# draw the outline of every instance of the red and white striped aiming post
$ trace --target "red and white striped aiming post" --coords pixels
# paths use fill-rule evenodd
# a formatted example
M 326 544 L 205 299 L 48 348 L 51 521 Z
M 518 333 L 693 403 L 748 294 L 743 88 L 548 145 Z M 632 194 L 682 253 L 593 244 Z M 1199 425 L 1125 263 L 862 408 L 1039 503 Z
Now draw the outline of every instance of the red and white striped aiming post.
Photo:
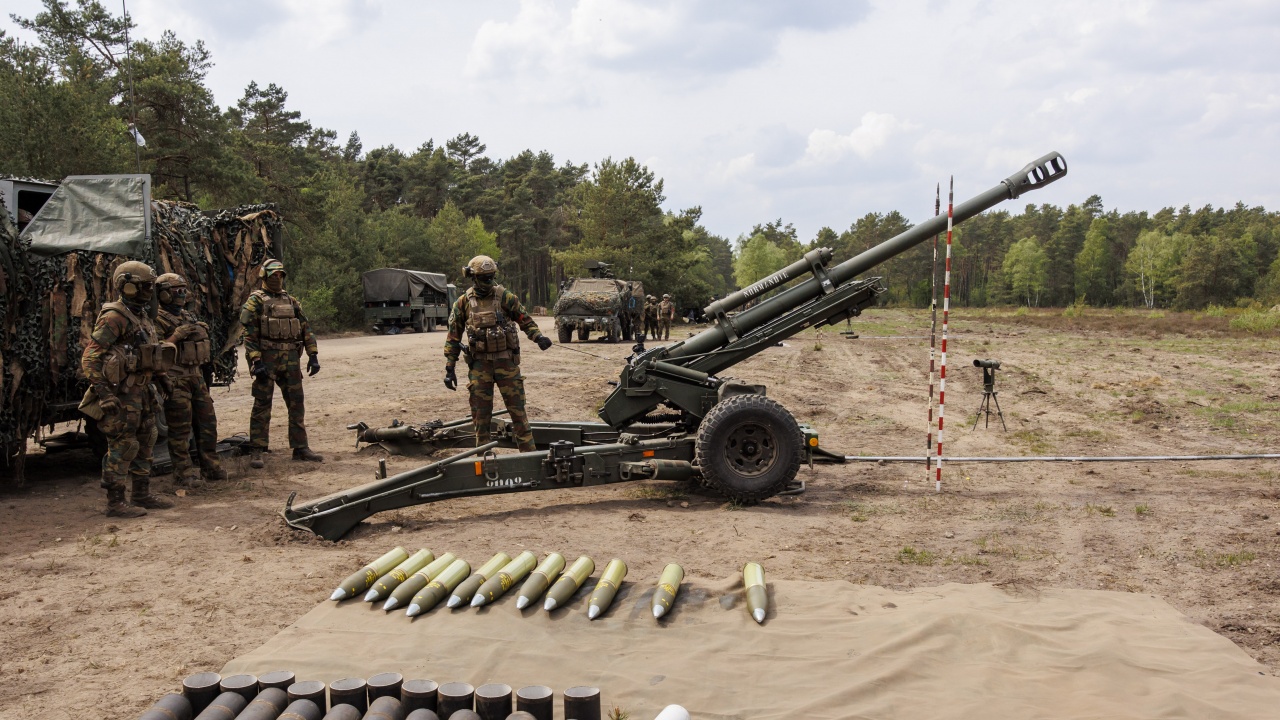
M 928 381 L 927 433 L 924 460 L 926 473 L 925 478 L 927 484 L 932 472 L 931 456 L 933 441 L 933 433 L 934 381 L 936 361 L 937 292 L 938 234 L 935 234 L 933 240 L 933 251 L 931 269 L 931 322 L 929 336 L 930 343 L 929 354 Z M 935 186 L 935 218 L 940 214 L 940 183 Z M 904 485 L 909 483 L 909 480 L 904 480 Z
M 949 311 L 954 209 L 954 175 L 950 180 L 946 238 L 946 249 L 943 300 L 943 315 L 938 402 L 938 425 L 936 459 L 935 491 L 940 492 L 942 475 L 946 369 Z

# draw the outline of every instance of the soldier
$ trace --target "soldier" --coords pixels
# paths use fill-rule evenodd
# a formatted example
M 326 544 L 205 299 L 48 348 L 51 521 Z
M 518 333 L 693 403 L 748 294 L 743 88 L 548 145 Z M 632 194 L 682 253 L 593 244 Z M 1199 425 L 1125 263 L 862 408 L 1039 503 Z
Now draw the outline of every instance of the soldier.
M 657 302 L 655 297 L 651 295 L 646 295 L 643 311 L 643 319 L 644 335 L 648 338 L 652 338 L 656 335 L 657 327 Z
M 316 375 L 320 369 L 316 340 L 298 301 L 284 290 L 286 274 L 282 261 L 269 258 L 258 271 L 264 287 L 252 293 L 241 310 L 240 320 L 246 331 L 245 346 L 253 380 L 252 393 L 254 401 L 250 425 L 251 468 L 263 468 L 262 452 L 268 448 L 270 420 L 274 386 L 279 385 L 288 413 L 288 439 L 295 461 L 323 462 L 323 457 L 309 449 L 304 419 L 305 410 L 300 361 L 301 350 L 305 348 L 309 357 L 307 368 L 309 377 Z
M 172 507 L 172 503 L 152 495 L 149 490 L 152 450 L 157 438 L 156 414 L 158 406 L 153 381 L 165 391 L 169 389 L 165 372 L 164 348 L 159 344 L 156 330 L 147 314 L 156 277 L 151 267 L 142 262 L 128 261 L 119 265 L 111 278 L 118 301 L 104 303 L 82 357 L 82 369 L 91 386 L 80 407 L 85 414 L 96 419 L 98 427 L 107 438 L 108 448 L 102 462 L 102 485 L 107 491 L 107 516 L 136 518 L 146 514 L 146 509 L 164 509 Z M 130 503 L 125 502 L 125 478 L 132 480 Z
M 675 306 L 671 299 L 670 294 L 664 294 L 662 302 L 658 306 L 658 321 L 663 340 L 669 340 L 670 334 L 671 324 L 676 314 Z
M 498 266 L 492 258 L 483 255 L 474 257 L 464 268 L 464 275 L 473 278 L 474 286 L 455 302 L 451 311 L 445 347 L 446 369 L 444 384 L 449 390 L 456 390 L 457 382 L 455 367 L 460 353 L 467 352 L 469 401 L 475 429 L 477 446 L 490 442 L 494 384 L 499 389 L 509 412 L 519 450 L 526 453 L 535 449 L 532 433 L 526 412 L 523 379 L 520 372 L 519 334 L 517 326 L 544 351 L 551 347 L 552 341 L 541 334 L 535 322 L 526 314 L 518 297 L 494 282 Z M 464 331 L 467 338 L 467 348 L 462 345 Z
M 183 277 L 173 273 L 166 273 L 157 278 L 156 285 L 160 306 L 157 313 L 156 323 L 159 334 L 176 347 L 176 361 L 167 373 L 172 389 L 164 405 L 168 429 L 168 445 L 174 468 L 174 478 L 190 487 L 199 487 L 206 480 L 224 480 L 228 477 L 216 454 L 217 437 L 217 422 L 212 400 L 201 367 L 212 359 L 212 348 L 208 326 L 185 308 L 188 284 Z M 193 468 L 188 445 L 193 423 L 200 462 L 200 471 Z

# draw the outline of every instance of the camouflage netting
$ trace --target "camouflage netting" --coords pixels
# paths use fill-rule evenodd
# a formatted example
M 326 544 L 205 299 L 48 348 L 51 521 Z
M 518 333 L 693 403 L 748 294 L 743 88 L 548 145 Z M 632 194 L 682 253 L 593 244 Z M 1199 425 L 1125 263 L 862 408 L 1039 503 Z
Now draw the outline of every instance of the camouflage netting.
M 0 367 L 4 368 L 0 390 L 0 436 L 9 457 L 21 452 L 27 439 L 52 417 L 51 409 L 78 404 L 86 388 L 80 370 L 80 358 L 102 302 L 111 300 L 110 276 L 124 256 L 77 251 L 46 258 L 28 253 L 7 213 L 0 211 Z M 282 229 L 281 219 L 273 205 L 254 205 L 207 213 L 185 203 L 156 201 L 152 203 L 155 250 L 142 259 L 155 267 L 157 274 L 174 271 L 189 280 L 189 302 L 209 324 L 216 353 L 239 336 L 238 310 L 259 281 L 256 273 Z M 234 348 L 214 361 L 213 375 L 216 382 L 229 382 L 234 378 L 237 356 Z
M 558 298 L 552 310 L 552 315 L 603 315 L 607 313 L 619 313 L 621 306 L 621 300 L 620 295 L 616 293 L 567 291 Z

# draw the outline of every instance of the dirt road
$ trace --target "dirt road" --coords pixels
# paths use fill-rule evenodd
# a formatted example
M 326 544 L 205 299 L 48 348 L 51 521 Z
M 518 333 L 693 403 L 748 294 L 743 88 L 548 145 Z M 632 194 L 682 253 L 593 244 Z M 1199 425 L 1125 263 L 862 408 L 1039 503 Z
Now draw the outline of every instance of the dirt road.
M 1124 465 L 947 465 L 942 494 L 935 493 L 921 466 L 860 464 L 802 470 L 809 492 L 743 509 L 665 482 L 457 500 L 377 516 L 335 545 L 287 530 L 275 515 L 291 490 L 306 500 L 371 479 L 378 455 L 356 451 L 347 423 L 460 418 L 468 411 L 465 392 L 450 393 L 441 383 L 443 332 L 420 335 L 321 339 L 322 374 L 305 382 L 312 446 L 328 458 L 323 466 L 294 464 L 280 448 L 256 474 L 239 461 L 228 484 L 176 499 L 178 508 L 130 521 L 103 518 L 103 496 L 86 452 L 31 457 L 28 486 L 0 495 L 0 577 L 0 718 L 130 718 L 192 671 L 212 669 L 256 646 L 322 600 L 342 577 L 392 546 L 427 547 L 479 561 L 498 550 L 535 550 L 627 559 L 633 578 L 655 577 L 664 562 L 680 561 L 693 579 L 732 575 L 746 560 L 760 560 L 776 579 L 840 578 L 899 589 L 947 582 L 991 582 L 1017 588 L 1069 587 L 1152 593 L 1236 642 L 1273 672 L 1280 671 L 1280 466 L 1273 462 Z M 1280 445 L 1280 354 L 1275 339 L 1158 333 L 1129 316 L 1077 328 L 1047 312 L 1041 327 L 1011 313 L 960 312 L 953 318 L 945 448 L 949 455 L 1217 453 L 1276 450 Z M 822 432 L 823 446 L 852 454 L 917 455 L 924 445 L 926 342 L 917 337 L 928 324 L 923 312 L 875 310 L 855 324 L 860 340 L 810 331 L 734 369 L 735 377 L 769 385 L 769 394 Z M 595 343 L 572 346 L 601 357 L 560 349 L 524 352 L 530 414 L 538 419 L 592 419 L 629 348 Z M 969 428 L 982 391 L 975 356 L 1003 360 L 998 389 L 1009 430 Z M 215 392 L 222 436 L 246 431 L 251 401 L 246 383 Z M 283 407 L 278 401 L 272 437 L 283 447 Z M 391 458 L 391 472 L 413 466 L 409 459 Z

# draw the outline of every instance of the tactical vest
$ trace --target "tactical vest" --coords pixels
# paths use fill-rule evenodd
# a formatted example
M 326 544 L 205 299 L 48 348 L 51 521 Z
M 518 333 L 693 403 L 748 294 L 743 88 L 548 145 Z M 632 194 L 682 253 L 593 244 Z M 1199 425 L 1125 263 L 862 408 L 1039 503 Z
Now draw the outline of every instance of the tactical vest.
M 103 312 L 111 311 L 122 315 L 128 322 L 128 328 L 104 354 L 103 372 L 106 379 L 115 390 L 129 393 L 138 391 L 149 384 L 154 373 L 168 371 L 176 359 L 176 348 L 173 344 L 156 341 L 156 332 L 150 318 L 136 316 L 127 306 L 120 302 L 111 302 L 103 304 Z
M 501 300 L 505 293 L 503 286 L 495 285 L 491 294 L 483 298 L 476 296 L 474 288 L 468 289 L 465 296 L 468 307 L 466 325 L 468 333 L 468 349 L 473 358 L 480 360 L 519 358 L 519 329 L 501 308 Z
M 168 325 L 176 330 L 183 327 L 190 327 L 184 338 L 176 343 L 176 357 L 173 372 L 183 376 L 198 373 L 200 366 L 210 361 L 212 344 L 206 327 L 187 314 L 173 314 L 162 308 L 158 311 Z
M 262 291 L 255 292 L 262 302 L 262 306 L 259 318 L 260 345 L 263 350 L 294 350 L 304 343 L 301 322 L 292 299 L 287 295 L 277 297 Z

